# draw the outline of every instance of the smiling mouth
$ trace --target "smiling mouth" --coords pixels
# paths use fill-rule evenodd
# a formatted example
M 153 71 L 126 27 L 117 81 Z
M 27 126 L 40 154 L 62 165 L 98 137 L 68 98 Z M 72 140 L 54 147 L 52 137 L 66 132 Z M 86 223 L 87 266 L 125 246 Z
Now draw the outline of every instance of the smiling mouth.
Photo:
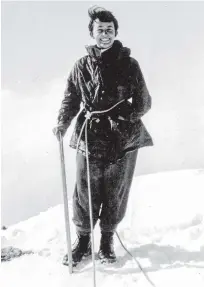
M 105 40 L 103 39 L 100 41 L 103 43 L 109 43 L 110 41 L 110 39 Z

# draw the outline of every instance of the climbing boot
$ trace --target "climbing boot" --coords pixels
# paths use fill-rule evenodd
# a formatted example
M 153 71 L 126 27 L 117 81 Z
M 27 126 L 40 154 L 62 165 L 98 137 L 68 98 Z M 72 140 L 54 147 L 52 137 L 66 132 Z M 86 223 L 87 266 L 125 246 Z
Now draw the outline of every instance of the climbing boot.
M 90 235 L 89 233 L 85 234 L 82 234 L 78 233 L 77 236 L 77 238 L 73 246 L 72 251 L 72 258 L 73 266 L 75 266 L 85 257 L 89 257 L 87 256 L 91 255 L 91 244 Z M 63 262 L 61 262 L 65 265 L 68 265 L 68 254 L 66 254 L 63 259 Z
M 113 238 L 114 234 L 113 232 L 102 232 L 101 235 L 100 247 L 99 249 L 98 256 L 102 264 L 103 263 L 112 263 L 116 262 L 116 256 L 114 250 Z

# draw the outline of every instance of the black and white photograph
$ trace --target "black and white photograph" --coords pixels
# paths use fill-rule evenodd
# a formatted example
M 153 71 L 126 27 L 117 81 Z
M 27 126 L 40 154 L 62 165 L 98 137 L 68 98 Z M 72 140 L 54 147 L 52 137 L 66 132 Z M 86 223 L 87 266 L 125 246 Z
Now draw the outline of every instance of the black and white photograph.
M 204 287 L 204 66 L 204 1 L 9 1 L 1 1 L 1 8 L 1 284 L 5 287 L 19 286 L 24 287 L 54 287 L 79 286 L 108 287 L 114 285 L 118 287 L 170 287 L 175 286 Z

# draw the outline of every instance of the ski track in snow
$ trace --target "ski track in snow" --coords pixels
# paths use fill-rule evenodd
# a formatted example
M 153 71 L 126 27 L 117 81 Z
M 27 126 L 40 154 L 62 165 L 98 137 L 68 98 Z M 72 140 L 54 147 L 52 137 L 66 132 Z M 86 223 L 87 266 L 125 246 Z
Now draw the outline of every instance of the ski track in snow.
M 118 228 L 118 233 L 123 243 L 140 263 L 147 274 L 157 287 L 179 286 L 198 287 L 204 286 L 204 210 L 203 203 L 204 181 L 204 170 L 186 170 L 182 171 L 167 172 L 136 177 L 133 182 L 126 215 Z M 50 286 L 66 287 L 71 286 L 76 287 L 83 286 L 93 286 L 93 276 L 91 258 L 80 263 L 74 270 L 74 274 L 70 275 L 67 267 L 61 264 L 63 256 L 66 252 L 66 242 L 63 205 L 59 205 L 27 220 L 11 226 L 6 230 L 1 230 L 1 241 L 2 247 L 11 246 L 25 250 L 32 250 L 35 254 L 23 256 L 1 264 L 1 286 L 8 287 L 19 286 L 23 287 Z M 118 260 L 114 265 L 101 265 L 97 257 L 97 251 L 99 246 L 100 234 L 99 226 L 97 225 L 95 231 L 96 277 L 97 287 L 108 287 L 114 284 L 118 287 L 147 287 L 151 285 L 144 276 L 135 262 L 123 248 L 115 235 L 115 248 Z M 71 221 L 72 242 L 75 240 L 75 229 Z M 71 218 L 71 202 L 69 202 Z

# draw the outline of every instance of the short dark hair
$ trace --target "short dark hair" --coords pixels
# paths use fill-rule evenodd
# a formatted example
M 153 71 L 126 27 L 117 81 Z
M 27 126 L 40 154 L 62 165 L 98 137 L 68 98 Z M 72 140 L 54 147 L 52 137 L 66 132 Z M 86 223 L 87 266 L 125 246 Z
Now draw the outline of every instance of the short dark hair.
M 116 33 L 117 36 L 117 32 L 119 27 L 118 22 L 114 15 L 109 11 L 97 11 L 99 12 L 94 12 L 91 17 L 91 19 L 88 26 L 91 36 L 93 32 L 93 25 L 95 20 L 98 19 L 102 22 L 113 22 L 114 24 L 115 29 Z

